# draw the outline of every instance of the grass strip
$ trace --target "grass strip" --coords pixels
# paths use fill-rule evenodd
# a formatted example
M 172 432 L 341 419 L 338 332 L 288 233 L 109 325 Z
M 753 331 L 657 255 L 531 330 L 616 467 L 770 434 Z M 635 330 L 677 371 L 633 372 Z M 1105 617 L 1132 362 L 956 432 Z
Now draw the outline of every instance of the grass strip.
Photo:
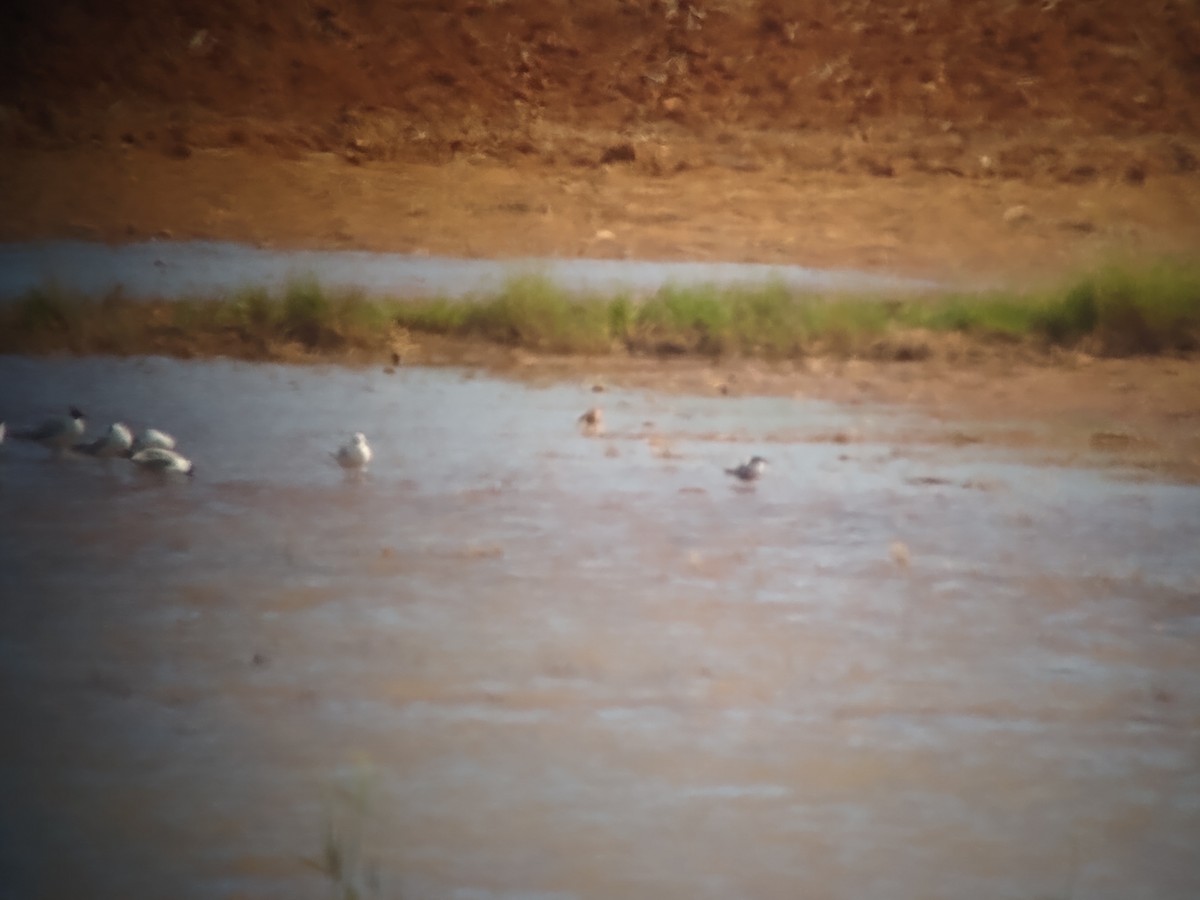
M 398 330 L 477 340 L 543 352 L 573 354 L 637 353 L 794 358 L 810 354 L 895 356 L 914 334 L 961 334 L 978 341 L 1027 342 L 1035 346 L 1073 348 L 1104 356 L 1187 354 L 1200 350 L 1200 265 L 1161 263 L 1142 266 L 1110 265 L 1054 287 L 1028 292 L 995 291 L 911 296 L 825 294 L 795 291 L 778 282 L 749 286 L 666 286 L 646 298 L 624 293 L 601 297 L 573 295 L 537 274 L 513 278 L 494 294 L 460 299 L 371 299 L 355 291 L 325 291 L 314 278 L 292 282 L 280 293 L 249 287 L 223 299 L 134 301 L 116 292 L 94 301 L 48 285 L 0 307 L 0 352 L 26 353 L 228 355 L 246 358 L 278 358 L 288 346 L 316 354 L 383 350 L 394 344 Z

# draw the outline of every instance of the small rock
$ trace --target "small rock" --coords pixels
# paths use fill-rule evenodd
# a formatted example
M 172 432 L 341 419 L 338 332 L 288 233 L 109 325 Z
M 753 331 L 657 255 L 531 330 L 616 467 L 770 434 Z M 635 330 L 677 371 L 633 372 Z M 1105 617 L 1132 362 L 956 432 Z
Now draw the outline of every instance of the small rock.
M 600 158 L 601 165 L 620 162 L 632 162 L 636 160 L 636 153 L 632 144 L 626 143 L 622 143 L 607 147 L 603 152 Z
M 191 54 L 199 56 L 204 55 L 209 51 L 214 43 L 207 29 L 198 29 L 192 36 L 188 43 L 188 49 Z
M 1087 219 L 1073 219 L 1060 221 L 1060 227 L 1066 230 L 1075 231 L 1085 235 L 1096 231 L 1096 225 L 1091 221 Z
M 1147 170 L 1144 164 L 1135 163 L 1128 166 L 1123 174 L 1124 181 L 1128 184 L 1136 186 L 1140 186 L 1144 184 L 1147 176 Z
M 1031 221 L 1033 217 L 1032 213 L 1029 208 L 1023 205 L 1016 205 L 1006 210 L 1003 215 L 1003 222 L 1008 225 L 1019 225 Z
M 584 247 L 584 252 L 592 256 L 600 258 L 625 258 L 628 254 L 627 248 L 618 241 L 616 236 L 610 229 L 599 229 Z
M 869 157 L 864 157 L 859 161 L 862 168 L 869 174 L 876 177 L 892 177 L 896 174 L 894 167 L 890 162 Z
M 1135 435 L 1126 432 L 1098 431 L 1090 435 L 1089 444 L 1092 449 L 1110 451 L 1117 451 L 1124 450 L 1145 442 Z

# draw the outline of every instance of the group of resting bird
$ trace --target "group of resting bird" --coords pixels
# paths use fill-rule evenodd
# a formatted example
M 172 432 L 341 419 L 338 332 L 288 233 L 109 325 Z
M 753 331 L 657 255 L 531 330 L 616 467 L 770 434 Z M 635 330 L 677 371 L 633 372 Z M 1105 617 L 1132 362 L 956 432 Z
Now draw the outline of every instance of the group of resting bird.
M 725 473 L 743 482 L 753 482 L 762 477 L 767 466 L 767 460 L 761 456 L 755 455 L 745 462 L 733 468 L 724 468 Z M 596 436 L 602 434 L 604 429 L 604 423 L 603 410 L 599 407 L 592 407 L 585 411 L 577 420 L 585 435 Z
M 34 428 L 13 431 L 11 436 L 15 439 L 39 443 L 57 453 L 71 452 L 99 458 L 126 458 L 143 469 L 192 475 L 196 469 L 192 461 L 177 451 L 175 438 L 154 428 L 147 428 L 135 437 L 130 428 L 121 422 L 112 423 L 106 432 L 92 441 L 83 441 L 86 428 L 85 414 L 72 405 L 67 416 L 49 419 Z M 330 456 L 345 470 L 364 470 L 373 458 L 373 452 L 363 432 L 356 432 Z M 743 482 L 754 482 L 763 475 L 768 461 L 756 455 L 746 462 L 723 471 Z M 597 435 L 603 432 L 603 411 L 598 407 L 593 407 L 580 416 L 579 421 L 587 434 Z M 6 431 L 4 422 L 0 422 L 0 444 L 4 440 Z
M 11 431 L 12 439 L 38 443 L 57 453 L 71 452 L 99 458 L 125 458 L 143 469 L 192 475 L 194 468 L 193 462 L 176 451 L 176 441 L 171 435 L 153 428 L 146 428 L 136 437 L 128 426 L 119 422 L 112 423 L 106 432 L 92 441 L 85 441 L 86 417 L 79 408 L 71 406 L 66 416 L 48 419 L 36 427 Z M 6 431 L 4 423 L 0 423 L 0 443 L 4 440 Z
M 143 469 L 192 475 L 196 469 L 193 462 L 176 450 L 176 441 L 172 436 L 157 429 L 147 428 L 136 437 L 128 426 L 120 422 L 112 423 L 106 432 L 94 440 L 85 441 L 86 417 L 79 408 L 71 406 L 66 416 L 48 419 L 34 428 L 11 431 L 11 438 L 38 443 L 59 454 L 69 452 L 99 458 L 125 458 Z M 348 470 L 361 470 L 370 462 L 373 453 L 364 435 L 358 431 L 332 455 L 339 465 Z M 0 421 L 0 444 L 7 434 L 5 424 Z

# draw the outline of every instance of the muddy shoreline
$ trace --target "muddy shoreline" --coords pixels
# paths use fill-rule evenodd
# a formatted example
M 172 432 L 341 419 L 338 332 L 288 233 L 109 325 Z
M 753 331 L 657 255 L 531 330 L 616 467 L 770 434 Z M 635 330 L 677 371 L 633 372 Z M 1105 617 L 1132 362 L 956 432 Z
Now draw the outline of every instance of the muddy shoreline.
M 777 396 L 804 397 L 854 406 L 898 405 L 930 417 L 940 427 L 920 435 L 887 435 L 898 443 L 992 443 L 1050 456 L 1059 463 L 1131 466 L 1151 477 L 1200 482 L 1200 359 L 1098 359 L 1084 354 L 981 347 L 962 355 L 935 354 L 924 361 L 882 361 L 819 356 L 785 362 L 739 359 L 660 358 L 619 355 L 596 357 L 550 356 L 471 343 L 418 337 L 410 357 L 421 364 L 465 366 L 536 383 L 576 382 L 595 391 L 599 405 L 606 386 L 708 396 Z M 830 434 L 829 441 L 853 444 L 870 436 L 855 434 Z
M 882 178 L 860 173 L 797 171 L 777 162 L 748 171 L 708 164 L 657 177 L 620 164 L 579 166 L 478 156 L 437 164 L 386 162 L 355 166 L 336 154 L 308 153 L 293 159 L 228 148 L 200 149 L 180 160 L 144 148 L 101 145 L 53 150 L 0 149 L 0 241 L 23 241 L 66 237 L 117 243 L 148 239 L 228 240 L 278 248 L 363 250 L 475 258 L 574 257 L 786 264 L 935 279 L 945 282 L 1028 284 L 1064 276 L 1116 258 L 1191 257 L 1200 245 L 1200 180 L 1191 174 L 1163 174 L 1135 186 L 1116 179 L 1074 184 L 1048 179 L 963 178 L 915 171 Z
M 602 406 L 608 388 L 639 389 L 666 395 L 724 397 L 772 396 L 814 399 L 862 408 L 896 405 L 927 417 L 931 427 L 909 434 L 830 433 L 821 439 L 846 444 L 881 438 L 899 445 L 958 445 L 977 443 L 1008 447 L 1056 464 L 1119 467 L 1140 471 L 1147 477 L 1200 483 L 1200 359 L 1167 357 L 1101 358 L 1073 351 L 1045 350 L 1023 345 L 971 342 L 951 336 L 934 346 L 928 358 L 904 361 L 818 355 L 783 361 L 728 357 L 638 355 L 616 351 L 602 355 L 556 355 L 486 342 L 398 330 L 387 350 L 375 347 L 311 348 L 292 342 L 269 343 L 255 348 L 229 336 L 209 335 L 197 340 L 178 334 L 147 346 L 141 355 L 199 359 L 223 357 L 295 365 L 333 365 L 396 372 L 409 367 L 457 368 L 470 378 L 476 372 L 537 385 L 577 384 Z M 46 347 L 36 355 L 74 356 L 68 349 Z

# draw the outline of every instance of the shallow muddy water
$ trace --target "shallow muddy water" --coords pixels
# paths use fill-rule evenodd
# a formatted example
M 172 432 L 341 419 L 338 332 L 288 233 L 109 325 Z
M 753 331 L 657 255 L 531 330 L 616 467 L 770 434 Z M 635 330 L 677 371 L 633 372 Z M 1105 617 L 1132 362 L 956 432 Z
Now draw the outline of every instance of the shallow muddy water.
M 416 297 L 434 295 L 456 297 L 500 288 L 508 277 L 532 274 L 545 276 L 567 290 L 579 292 L 653 291 L 668 283 L 679 285 L 782 282 L 792 287 L 835 291 L 862 290 L 910 290 L 934 286 L 930 282 L 873 275 L 847 270 L 823 270 L 792 265 L 674 262 L 575 258 L 471 259 L 353 251 L 279 250 L 214 241 L 157 241 L 118 245 L 65 241 L 0 244 L 0 300 L 11 300 L 33 289 L 50 285 L 98 296 L 118 288 L 131 298 L 204 297 L 226 295 L 249 286 L 279 289 L 296 278 L 315 277 L 327 288 L 356 288 L 373 295 Z
M 875 409 L 778 398 L 696 398 L 515 383 L 446 370 L 363 370 L 160 360 L 38 360 L 0 356 L 0 418 L 22 425 L 79 404 L 96 433 L 114 419 L 172 431 L 198 466 L 194 479 L 149 476 L 124 462 L 58 457 L 12 440 L 0 447 L 0 703 L 7 725 L 0 757 L 0 897 L 326 898 L 330 883 L 304 859 L 319 858 L 326 823 L 340 821 L 352 872 L 381 897 L 428 898 L 1196 898 L 1200 889 L 1200 489 L 1033 463 L 985 446 L 922 445 L 923 421 Z M 345 476 L 327 455 L 352 430 L 367 432 L 377 456 L 364 476 Z M 772 465 L 755 489 L 738 489 L 721 470 L 759 451 Z M 573 420 L 596 401 L 604 404 L 608 434 L 582 437 Z M 357 783 L 367 798 L 361 810 L 338 793 Z M 894 541 L 907 547 L 907 566 L 891 558 Z M 834 444 L 837 430 L 863 439 Z

